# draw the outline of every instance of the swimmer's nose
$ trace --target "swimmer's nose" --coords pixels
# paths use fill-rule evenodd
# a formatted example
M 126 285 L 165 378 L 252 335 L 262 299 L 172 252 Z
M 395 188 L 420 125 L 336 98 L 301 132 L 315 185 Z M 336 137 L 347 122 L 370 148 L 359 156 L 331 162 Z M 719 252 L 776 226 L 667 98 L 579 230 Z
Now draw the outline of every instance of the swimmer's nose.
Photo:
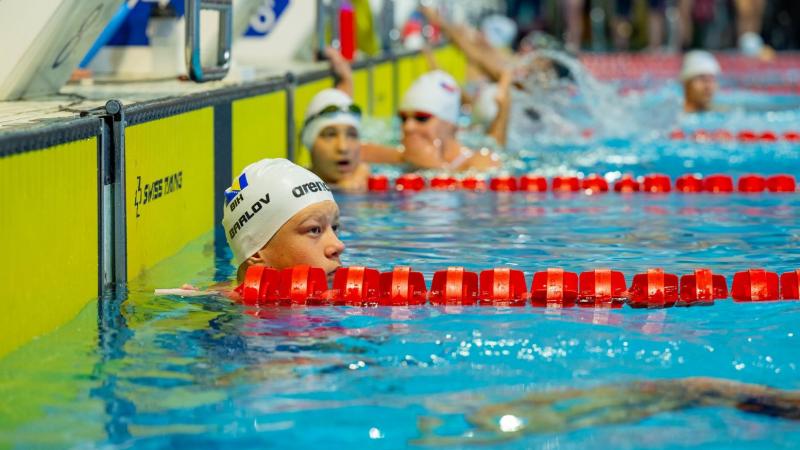
M 329 245 L 326 246 L 325 252 L 326 252 L 325 256 L 329 259 L 339 259 L 345 248 L 345 244 L 337 237 L 333 234 L 332 240 Z
M 340 133 L 337 139 L 337 150 L 341 153 L 346 153 L 349 151 L 348 144 L 348 138 L 345 134 L 341 133 Z

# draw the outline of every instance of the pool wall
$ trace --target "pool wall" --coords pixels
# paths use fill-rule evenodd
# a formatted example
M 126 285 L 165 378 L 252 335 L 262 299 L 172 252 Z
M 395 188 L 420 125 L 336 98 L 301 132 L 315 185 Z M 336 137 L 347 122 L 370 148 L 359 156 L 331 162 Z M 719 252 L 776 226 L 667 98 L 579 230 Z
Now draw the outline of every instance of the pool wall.
M 5 311 L 0 316 L 0 357 L 72 320 L 78 313 L 97 298 L 100 311 L 104 297 L 124 295 L 128 281 L 147 276 L 148 270 L 214 227 L 221 220 L 223 193 L 234 175 L 248 163 L 264 157 L 286 157 L 307 166 L 309 155 L 297 135 L 306 106 L 317 92 L 334 84 L 330 70 L 288 74 L 254 82 L 163 99 L 125 105 L 110 99 L 105 108 L 78 113 L 74 118 L 49 120 L 23 129 L 0 132 L 0 184 L 3 188 L 0 248 L 6 261 L 0 274 L 0 293 Z M 428 67 L 423 55 L 415 51 L 366 59 L 354 64 L 355 99 L 372 117 L 389 118 L 395 113 L 400 94 Z M 463 82 L 467 65 L 462 55 L 450 45 L 435 49 L 437 63 Z M 86 339 L 96 339 L 96 327 L 86 326 Z M 208 268 L 212 265 L 213 255 L 205 255 Z

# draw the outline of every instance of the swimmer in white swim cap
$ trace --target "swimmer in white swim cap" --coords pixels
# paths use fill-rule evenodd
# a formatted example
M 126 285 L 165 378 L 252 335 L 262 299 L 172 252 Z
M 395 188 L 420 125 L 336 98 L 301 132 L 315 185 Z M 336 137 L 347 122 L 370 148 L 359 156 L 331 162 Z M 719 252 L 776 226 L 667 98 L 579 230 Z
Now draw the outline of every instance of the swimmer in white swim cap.
M 474 170 L 486 170 L 500 165 L 499 157 L 488 150 L 477 152 L 462 146 L 456 136 L 458 119 L 460 111 L 461 90 L 451 75 L 441 70 L 434 70 L 419 77 L 406 92 L 399 109 L 405 162 L 414 168 L 431 169 L 441 169 L 451 171 Z
M 315 95 L 306 110 L 301 131 L 301 141 L 311 154 L 311 170 L 326 182 L 329 187 L 352 191 L 365 190 L 370 172 L 369 163 L 400 163 L 403 155 L 395 149 L 377 149 L 370 146 L 363 146 L 360 140 L 361 118 L 361 110 L 354 102 L 352 98 L 353 85 L 351 67 L 338 51 L 327 47 L 325 53 L 331 63 L 331 67 L 337 80 L 336 87 L 322 90 Z
M 248 165 L 225 192 L 225 203 L 222 223 L 228 243 L 233 253 L 233 262 L 238 267 L 237 278 L 241 283 L 248 267 L 252 265 L 262 265 L 280 269 L 302 264 L 322 268 L 329 277 L 341 266 L 340 257 L 345 247 L 337 236 L 339 225 L 339 209 L 326 183 L 313 173 L 285 159 L 264 159 Z
M 683 84 L 684 96 L 684 111 L 688 113 L 704 112 L 711 110 L 714 96 L 718 88 L 717 77 L 721 72 L 719 64 L 711 53 L 701 50 L 694 50 L 689 52 L 684 56 L 680 79 Z

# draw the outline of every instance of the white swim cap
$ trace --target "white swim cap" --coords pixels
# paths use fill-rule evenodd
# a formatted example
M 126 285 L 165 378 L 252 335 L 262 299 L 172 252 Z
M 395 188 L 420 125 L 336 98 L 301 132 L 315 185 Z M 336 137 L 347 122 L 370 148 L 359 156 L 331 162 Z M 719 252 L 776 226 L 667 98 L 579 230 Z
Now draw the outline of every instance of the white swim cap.
M 298 212 L 310 205 L 334 199 L 328 186 L 315 174 L 285 159 L 264 159 L 248 165 L 225 192 L 225 203 L 222 222 L 227 240 L 233 252 L 234 262 L 237 267 L 264 246 L 286 222 Z
M 738 46 L 742 54 L 751 57 L 759 56 L 764 46 L 764 42 L 760 35 L 753 32 L 748 32 L 741 35 L 738 40 Z
M 436 70 L 424 74 L 415 81 L 406 92 L 401 103 L 400 111 L 417 111 L 426 112 L 453 124 L 457 124 L 460 108 L 460 89 L 452 76 L 442 70 Z
M 329 88 L 321 91 L 315 95 L 306 110 L 301 138 L 303 144 L 306 148 L 311 149 L 314 141 L 322 129 L 331 125 L 345 124 L 360 128 L 360 110 L 346 93 L 338 89 Z
M 495 82 L 481 87 L 476 97 L 473 105 L 472 116 L 473 122 L 481 125 L 487 127 L 494 121 L 498 114 L 499 108 L 496 98 L 498 93 L 498 86 Z
M 680 75 L 681 81 L 686 81 L 694 77 L 701 75 L 719 75 L 721 71 L 719 64 L 712 54 L 703 50 L 694 50 L 689 52 L 684 56 L 682 68 Z
M 486 17 L 481 24 L 481 30 L 490 44 L 496 48 L 510 47 L 517 33 L 517 25 L 513 20 L 505 16 L 498 14 L 493 14 Z

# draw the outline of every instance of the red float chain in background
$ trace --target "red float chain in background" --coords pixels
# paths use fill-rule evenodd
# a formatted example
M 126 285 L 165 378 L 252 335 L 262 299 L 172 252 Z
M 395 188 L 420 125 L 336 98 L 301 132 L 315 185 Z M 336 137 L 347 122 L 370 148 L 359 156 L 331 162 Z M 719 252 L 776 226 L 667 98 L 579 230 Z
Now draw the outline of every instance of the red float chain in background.
M 478 274 L 460 267 L 452 267 L 435 272 L 428 293 L 423 275 L 406 267 L 396 267 L 390 272 L 379 273 L 376 269 L 361 267 L 340 268 L 334 276 L 332 289 L 328 289 L 325 273 L 322 269 L 302 265 L 280 270 L 258 266 L 248 267 L 243 284 L 237 288 L 243 304 L 250 306 L 294 305 L 403 306 L 423 305 L 428 302 L 433 305 L 469 305 L 523 306 L 528 303 L 540 307 L 568 307 L 572 306 L 618 308 L 626 303 L 635 308 L 661 308 L 675 306 L 712 305 L 714 301 L 729 298 L 726 278 L 707 269 L 697 269 L 680 277 L 657 269 L 650 269 L 645 273 L 635 274 L 628 289 L 623 272 L 607 269 L 597 269 L 576 274 L 556 267 L 534 273 L 529 291 L 522 270 L 501 267 L 482 271 Z M 752 269 L 734 274 L 731 296 L 737 302 L 799 299 L 800 269 L 780 275 L 763 269 Z
M 470 176 L 458 179 L 450 175 L 434 176 L 428 182 L 418 174 L 403 174 L 394 181 L 395 190 L 402 192 L 417 192 L 425 189 L 429 185 L 432 190 L 453 191 L 459 189 L 471 191 L 482 191 L 489 190 L 497 192 L 546 192 L 548 185 L 546 178 L 536 175 L 524 175 L 518 178 L 510 175 L 504 175 L 486 179 Z M 788 193 L 797 192 L 797 184 L 794 175 L 780 174 L 767 176 L 748 174 L 740 176 L 735 187 L 733 176 L 723 174 L 712 174 L 703 178 L 693 174 L 687 174 L 677 178 L 674 185 L 677 193 L 705 193 L 725 194 L 734 192 L 747 193 L 769 192 L 774 193 Z M 619 193 L 671 193 L 673 184 L 669 176 L 662 174 L 649 174 L 642 177 L 635 177 L 627 173 L 613 183 L 613 191 Z M 573 176 L 553 176 L 550 185 L 553 193 L 570 193 L 582 191 L 589 194 L 609 192 L 609 185 L 605 178 L 598 174 L 591 174 L 584 178 Z M 388 192 L 392 183 L 385 175 L 374 175 L 368 178 L 368 189 L 373 192 Z

